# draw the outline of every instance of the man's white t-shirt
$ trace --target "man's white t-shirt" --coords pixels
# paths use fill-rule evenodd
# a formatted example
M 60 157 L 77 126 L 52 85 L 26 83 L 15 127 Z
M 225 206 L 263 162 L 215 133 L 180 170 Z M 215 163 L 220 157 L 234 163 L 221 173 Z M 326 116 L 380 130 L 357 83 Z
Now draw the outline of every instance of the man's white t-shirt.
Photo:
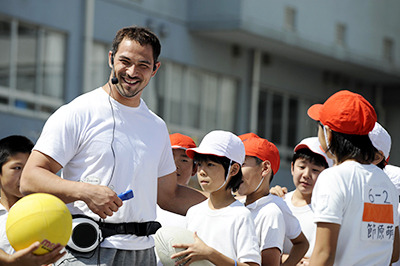
M 398 224 L 398 192 L 386 174 L 375 165 L 365 165 L 352 161 L 347 161 L 339 165 L 324 170 L 319 176 L 312 194 L 312 206 L 316 223 L 321 222 L 339 224 L 340 228 L 336 250 L 335 265 L 389 265 L 392 253 L 395 228 Z
M 168 131 L 164 121 L 148 109 L 144 101 L 140 101 L 139 107 L 129 107 L 121 104 L 108 95 L 101 87 L 78 97 L 68 104 L 61 107 L 47 120 L 40 137 L 33 149 L 39 151 L 51 157 L 63 167 L 62 178 L 74 181 L 103 185 L 109 187 L 119 194 L 132 189 L 135 197 L 125 201 L 120 209 L 104 221 L 113 223 L 154 221 L 156 217 L 157 185 L 158 178 L 174 172 L 176 168 L 173 158 Z M 116 235 L 105 239 L 100 246 L 129 250 L 140 250 L 149 248 L 154 246 L 154 241 L 152 237 L 138 237 L 134 235 Z M 83 201 L 77 201 L 68 205 L 72 214 L 84 214 L 98 220 L 98 216 L 92 212 Z
M 297 218 L 300 224 L 303 233 L 307 239 L 309 243 L 309 248 L 307 252 L 303 257 L 311 257 L 312 252 L 315 244 L 316 226 L 314 222 L 314 215 L 310 204 L 304 206 L 298 207 L 293 205 L 291 200 L 293 196 L 294 190 L 285 195 L 285 201 L 295 217 Z M 287 238 L 285 238 L 283 251 L 286 255 L 289 253 L 293 245 L 291 241 Z
M 221 209 L 214 210 L 210 209 L 208 199 L 188 209 L 187 216 L 187 229 L 198 234 L 199 238 L 211 247 L 228 257 L 241 262 L 253 262 L 261 264 L 261 257 L 255 231 L 254 223 L 250 212 L 243 204 L 238 201 L 234 202 L 230 205 Z

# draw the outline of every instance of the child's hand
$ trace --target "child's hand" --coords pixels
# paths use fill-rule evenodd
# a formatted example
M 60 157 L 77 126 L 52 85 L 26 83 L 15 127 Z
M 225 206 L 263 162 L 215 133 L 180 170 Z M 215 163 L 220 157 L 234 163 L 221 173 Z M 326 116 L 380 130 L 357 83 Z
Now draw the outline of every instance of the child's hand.
M 172 246 L 175 248 L 182 248 L 186 249 L 182 251 L 174 254 L 170 257 L 173 259 L 177 259 L 175 265 L 189 265 L 194 262 L 197 261 L 202 260 L 206 260 L 213 250 L 208 246 L 198 237 L 196 232 L 194 232 L 194 243 L 192 244 L 177 244 Z
M 67 253 L 65 251 L 61 253 L 60 252 L 64 247 L 59 244 L 50 252 L 46 254 L 42 255 L 36 255 L 32 253 L 35 250 L 40 246 L 40 242 L 36 242 L 27 248 L 18 251 L 11 255 L 10 256 L 10 265 L 38 266 L 54 263 Z
M 285 194 L 289 193 L 288 192 L 287 188 L 285 187 L 281 187 L 278 185 L 276 185 L 276 186 L 270 189 L 270 193 L 274 195 L 278 196 L 282 198 L 285 198 Z

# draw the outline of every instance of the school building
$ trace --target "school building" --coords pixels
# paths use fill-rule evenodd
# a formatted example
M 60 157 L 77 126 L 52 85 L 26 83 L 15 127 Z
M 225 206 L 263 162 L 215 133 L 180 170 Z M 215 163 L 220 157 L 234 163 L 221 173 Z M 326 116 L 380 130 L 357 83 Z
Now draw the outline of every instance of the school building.
M 262 0 L 14 0 L 0 0 L 0 131 L 0 138 L 12 134 L 23 134 L 36 141 L 47 118 L 57 108 L 83 93 L 105 84 L 110 74 L 107 57 L 113 37 L 119 28 L 135 24 L 148 27 L 159 36 L 162 44 L 161 68 L 144 92 L 143 97 L 150 108 L 165 120 L 171 132 L 180 132 L 192 136 L 198 144 L 204 135 L 213 129 L 224 129 L 240 134 L 252 131 L 276 144 L 281 154 L 281 168 L 273 182 L 291 186 L 290 163 L 293 148 L 302 138 L 316 135 L 317 126 L 305 113 L 310 105 L 323 102 L 336 91 L 346 89 L 362 94 L 374 105 L 380 122 L 391 134 L 393 143 L 390 162 L 400 166 L 400 15 L 400 2 L 395 0 L 363 1 L 329 0 L 324 1 Z

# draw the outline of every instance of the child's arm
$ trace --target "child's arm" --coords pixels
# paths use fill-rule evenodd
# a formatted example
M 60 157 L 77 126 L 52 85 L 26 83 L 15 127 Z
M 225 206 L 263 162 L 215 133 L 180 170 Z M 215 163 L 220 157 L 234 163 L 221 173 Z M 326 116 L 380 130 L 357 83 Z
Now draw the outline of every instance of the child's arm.
M 393 246 L 392 256 L 391 263 L 393 263 L 399 260 L 400 247 L 399 230 L 399 226 L 395 227 L 395 236 Z
M 281 264 L 281 260 L 280 255 L 281 257 L 281 251 L 278 249 L 280 248 L 270 248 L 262 250 L 261 254 L 262 260 L 262 266 L 274 266 L 274 265 L 278 266 Z
M 195 240 L 193 244 L 177 244 L 172 246 L 175 248 L 184 248 L 185 250 L 177 253 L 171 256 L 172 260 L 182 256 L 183 258 L 177 261 L 176 260 L 176 265 L 181 265 L 188 263 L 192 263 L 196 261 L 203 260 L 207 260 L 216 265 L 221 265 L 254 266 L 259 265 L 259 264 L 251 262 L 246 263 L 242 263 L 234 260 L 224 255 L 213 248 L 207 245 L 198 237 L 195 231 L 194 236 Z
M 315 245 L 310 261 L 310 265 L 321 265 L 326 266 L 333 265 L 336 253 L 337 244 L 340 227 L 340 224 L 329 223 L 325 223 L 320 222 L 317 223 L 316 240 Z
M 303 258 L 307 251 L 309 247 L 309 243 L 305 236 L 304 235 L 302 231 L 297 238 L 293 239 L 290 239 L 293 245 L 287 258 L 282 265 L 288 266 L 289 265 L 297 265 L 298 262 Z
M 43 255 L 36 255 L 31 253 L 38 248 L 40 244 L 39 242 L 36 242 L 27 248 L 18 251 L 11 255 L 6 253 L 0 248 L 0 265 L 5 265 L 10 266 L 14 265 L 16 266 L 20 265 L 29 266 L 37 266 L 54 263 L 67 253 L 66 252 L 60 253 L 64 246 L 59 245 L 54 248 L 53 251 Z

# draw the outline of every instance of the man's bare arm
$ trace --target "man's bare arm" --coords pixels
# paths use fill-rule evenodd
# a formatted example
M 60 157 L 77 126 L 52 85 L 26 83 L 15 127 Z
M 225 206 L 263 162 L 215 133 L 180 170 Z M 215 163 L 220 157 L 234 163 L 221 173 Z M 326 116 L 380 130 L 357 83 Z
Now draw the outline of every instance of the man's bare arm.
M 50 157 L 38 151 L 33 150 L 24 168 L 21 176 L 20 187 L 21 192 L 25 195 L 37 192 L 47 193 L 52 194 L 58 197 L 66 203 L 70 203 L 79 200 L 84 201 L 93 212 L 97 214 L 102 218 L 110 216 L 122 206 L 122 202 L 114 191 L 105 186 L 94 185 L 82 182 L 77 182 L 63 179 L 55 174 L 62 168 L 60 164 Z
M 159 178 L 158 181 L 158 197 L 157 201 L 159 206 L 164 209 L 178 214 L 185 215 L 187 211 L 190 207 L 203 201 L 206 199 L 206 196 L 201 192 L 195 189 L 189 187 L 178 185 L 177 182 L 176 171 L 170 174 Z

